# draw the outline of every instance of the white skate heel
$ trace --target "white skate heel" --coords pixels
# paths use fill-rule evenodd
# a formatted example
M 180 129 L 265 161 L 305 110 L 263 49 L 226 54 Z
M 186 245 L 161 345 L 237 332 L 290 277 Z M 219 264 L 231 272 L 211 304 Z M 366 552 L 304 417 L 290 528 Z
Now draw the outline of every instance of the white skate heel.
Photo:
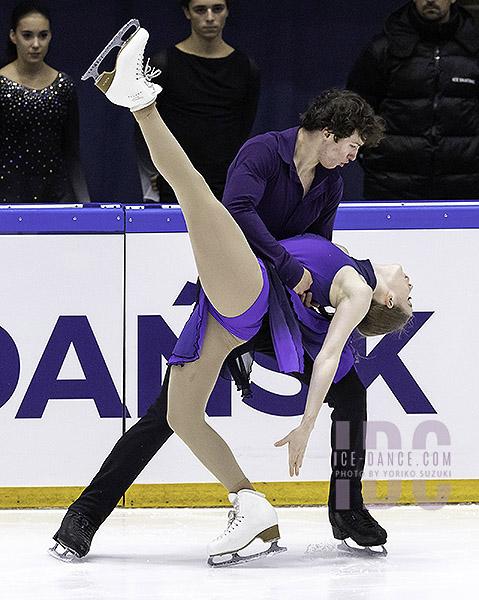
M 151 79 L 160 75 L 160 70 L 151 68 L 148 63 L 143 67 L 143 60 L 144 50 L 150 34 L 144 29 L 140 27 L 138 20 L 134 19 L 126 24 L 113 38 L 95 60 L 82 77 L 82 81 L 92 77 L 96 85 L 112 103 L 128 108 L 132 111 L 139 110 L 153 103 L 162 89 L 159 85 L 152 83 Z M 120 47 L 116 60 L 115 68 L 110 72 L 99 73 L 99 66 L 112 49 Z M 136 28 L 126 41 L 121 38 L 133 27 Z
M 276 511 L 262 493 L 246 489 L 227 495 L 234 508 L 229 513 L 229 518 L 226 530 L 209 544 L 208 549 L 209 558 L 207 563 L 213 567 L 220 567 L 234 565 L 250 561 L 272 554 L 286 551 L 287 548 L 279 547 L 277 543 L 280 537 Z M 241 556 L 237 553 L 253 542 L 257 537 L 266 542 L 272 542 L 268 550 L 245 556 Z M 224 561 L 213 559 L 222 557 L 231 554 L 231 558 Z

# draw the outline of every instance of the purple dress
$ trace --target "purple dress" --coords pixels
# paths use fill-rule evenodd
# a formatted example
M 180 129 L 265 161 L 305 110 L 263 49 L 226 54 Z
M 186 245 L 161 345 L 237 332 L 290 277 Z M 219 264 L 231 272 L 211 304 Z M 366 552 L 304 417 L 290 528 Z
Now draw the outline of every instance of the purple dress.
M 244 341 L 250 340 L 259 330 L 264 316 L 268 311 L 273 344 L 280 371 L 287 373 L 304 372 L 303 355 L 305 350 L 314 361 L 322 346 L 329 327 L 329 321 L 315 310 L 305 307 L 296 293 L 283 285 L 273 267 L 258 259 L 263 275 L 263 289 L 254 304 L 243 314 L 232 318 L 227 318 L 218 314 L 201 289 L 199 300 L 184 328 L 169 360 L 170 366 L 198 360 L 206 328 L 206 317 L 208 312 L 229 331 Z M 304 234 L 280 241 L 283 247 L 311 272 L 313 280 L 311 289 L 314 301 L 324 306 L 330 306 L 329 292 L 335 275 L 343 266 L 350 265 L 359 272 L 373 290 L 376 286 L 376 279 L 373 268 L 369 260 L 357 260 L 349 256 L 329 241 L 315 234 Z M 354 363 L 354 352 L 350 339 L 343 349 L 334 382 L 338 381 L 350 370 Z

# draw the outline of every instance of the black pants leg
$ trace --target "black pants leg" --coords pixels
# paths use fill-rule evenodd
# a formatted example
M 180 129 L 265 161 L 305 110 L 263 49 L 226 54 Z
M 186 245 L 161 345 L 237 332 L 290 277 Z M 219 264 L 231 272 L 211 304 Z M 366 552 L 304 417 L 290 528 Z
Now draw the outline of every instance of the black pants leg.
M 345 377 L 337 383 L 332 384 L 327 399 L 328 404 L 333 408 L 331 435 L 331 464 L 332 472 L 330 482 L 329 506 L 334 510 L 354 510 L 360 508 L 363 504 L 361 479 L 363 474 L 365 459 L 365 440 L 367 413 L 366 408 L 366 390 L 353 367 Z
M 163 383 L 160 395 L 144 416 L 119 439 L 90 484 L 70 507 L 84 515 L 97 527 L 109 516 L 125 492 L 173 432 L 166 421 L 167 395 L 170 369 L 168 367 Z M 333 384 L 326 400 L 333 407 L 331 436 L 332 452 L 332 470 L 329 501 L 330 506 L 341 508 L 348 505 L 352 509 L 362 506 L 361 479 L 364 463 L 364 427 L 366 419 L 366 392 L 355 370 L 351 370 L 338 384 Z M 304 384 L 309 385 L 311 374 L 312 360 L 305 360 L 305 373 L 297 376 Z M 349 449 L 345 447 L 345 428 L 349 430 Z M 338 468 L 338 455 L 341 462 L 347 463 Z
M 97 527 L 108 517 L 128 488 L 166 441 L 173 433 L 167 422 L 167 396 L 170 368 L 167 368 L 160 395 L 140 420 L 123 435 L 115 445 L 90 484 L 70 507 L 84 515 Z
M 338 382 L 331 385 L 325 401 L 333 410 L 331 416 L 332 421 L 331 430 L 331 463 L 332 471 L 330 481 L 330 489 L 328 503 L 333 510 L 354 510 L 361 507 L 363 503 L 361 478 L 363 474 L 365 459 L 365 439 L 367 415 L 366 404 L 366 390 L 355 369 L 351 368 L 349 372 Z M 266 321 L 261 330 L 252 340 L 253 344 L 252 349 L 275 358 L 271 335 Z M 304 357 L 304 372 L 291 374 L 309 387 L 312 374 L 313 361 L 305 352 Z

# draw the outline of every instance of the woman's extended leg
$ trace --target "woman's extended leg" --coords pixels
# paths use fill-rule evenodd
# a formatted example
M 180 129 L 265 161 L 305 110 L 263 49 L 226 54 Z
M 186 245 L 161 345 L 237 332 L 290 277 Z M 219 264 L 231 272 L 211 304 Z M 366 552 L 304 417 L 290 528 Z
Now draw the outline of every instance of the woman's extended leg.
M 174 190 L 184 214 L 201 282 L 206 295 L 216 311 L 225 317 L 235 317 L 243 314 L 251 307 L 262 291 L 263 285 L 262 271 L 243 234 L 231 216 L 214 196 L 202 177 L 196 170 L 157 112 L 154 101 L 161 88 L 150 82 L 142 67 L 143 53 L 149 34 L 135 21 L 130 21 L 114 38 L 86 72 L 83 78 L 93 77 L 96 84 L 111 101 L 132 110 L 139 124 L 155 165 Z M 209 313 L 200 358 L 183 366 L 172 366 L 168 399 L 168 419 L 173 428 L 211 472 L 232 492 L 229 497 L 233 505 L 233 515 L 226 530 L 208 546 L 210 557 L 239 552 L 258 537 L 273 544 L 266 553 L 284 551 L 275 542 L 280 538 L 276 512 L 263 495 L 253 490 L 224 441 L 215 431 L 206 424 L 204 410 L 224 360 L 230 351 L 242 342 L 227 330 Z M 114 72 L 98 74 L 98 65 L 112 47 L 121 46 Z M 132 25 L 138 28 L 127 42 L 122 42 L 122 36 Z
M 237 316 L 249 308 L 261 291 L 263 280 L 259 265 L 240 229 L 227 211 L 213 195 L 202 177 L 195 169 L 160 117 L 154 104 L 133 113 L 138 121 L 156 167 L 175 190 L 186 221 L 202 285 L 208 298 L 218 312 L 226 316 Z M 199 359 L 180 367 L 172 367 L 168 398 L 168 419 L 171 426 L 201 461 L 230 492 L 252 487 L 239 467 L 226 443 L 205 421 L 205 407 L 226 357 L 233 348 L 243 342 L 226 330 L 209 314 L 206 332 Z
M 241 341 L 223 328 L 212 316 L 208 315 L 207 327 L 199 359 L 180 366 L 172 366 L 171 371 L 168 398 L 168 420 L 171 427 L 183 440 L 204 465 L 230 492 L 236 492 L 242 489 L 254 489 L 251 484 L 244 475 L 226 442 L 206 423 L 205 416 L 206 404 L 216 382 L 222 365 L 226 357 Z
M 147 107 L 133 113 L 139 124 L 155 166 L 172 187 L 177 197 L 185 218 L 201 283 L 209 300 L 220 314 L 229 317 L 236 316 L 246 311 L 254 302 L 261 291 L 263 282 L 260 267 L 241 230 L 224 206 L 216 199 L 203 178 L 195 169 L 181 147 L 166 126 L 157 111 L 154 103 Z

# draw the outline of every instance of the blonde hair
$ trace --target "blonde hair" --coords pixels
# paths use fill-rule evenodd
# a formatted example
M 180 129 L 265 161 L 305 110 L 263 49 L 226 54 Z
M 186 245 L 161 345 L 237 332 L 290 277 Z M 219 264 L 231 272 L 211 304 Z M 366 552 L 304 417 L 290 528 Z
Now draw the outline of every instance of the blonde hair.
M 373 300 L 369 310 L 363 319 L 356 327 L 363 336 L 373 336 L 386 334 L 403 329 L 411 317 L 403 308 L 397 305 L 390 308 Z

